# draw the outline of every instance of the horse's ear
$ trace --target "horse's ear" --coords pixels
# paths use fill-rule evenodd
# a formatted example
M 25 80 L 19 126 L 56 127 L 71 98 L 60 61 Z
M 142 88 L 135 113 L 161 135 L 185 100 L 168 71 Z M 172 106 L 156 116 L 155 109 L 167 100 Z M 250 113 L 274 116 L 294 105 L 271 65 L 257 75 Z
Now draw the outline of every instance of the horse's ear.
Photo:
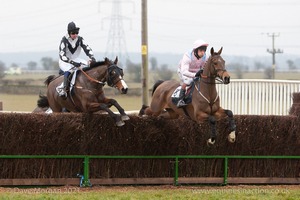
M 214 48 L 212 47 L 210 51 L 211 55 L 214 55 Z
M 218 55 L 220 55 L 222 52 L 223 47 L 220 47 L 222 48 L 218 51 Z
M 104 59 L 105 64 L 109 64 L 109 60 L 106 56 Z
M 116 56 L 114 63 L 115 64 L 119 63 L 118 62 L 118 56 Z

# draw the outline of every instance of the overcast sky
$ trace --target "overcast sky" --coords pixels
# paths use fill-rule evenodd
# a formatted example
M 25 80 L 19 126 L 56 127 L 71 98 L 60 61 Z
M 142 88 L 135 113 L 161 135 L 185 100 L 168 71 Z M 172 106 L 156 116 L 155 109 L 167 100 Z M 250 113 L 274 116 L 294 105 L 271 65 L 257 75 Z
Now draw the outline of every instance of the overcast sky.
M 294 0 L 166 0 L 148 0 L 148 34 L 149 52 L 170 53 L 183 53 L 191 47 L 194 40 L 201 38 L 207 41 L 212 48 L 219 49 L 222 45 L 224 48 L 223 53 L 229 55 L 245 55 L 249 56 L 268 55 L 266 49 L 272 47 L 272 39 L 269 34 L 279 34 L 275 39 L 275 48 L 280 48 L 286 53 L 300 55 L 300 0 Z M 125 47 L 128 52 L 140 52 L 141 47 L 141 0 L 119 0 L 119 11 L 117 10 L 118 6 L 113 6 L 113 0 L 53 0 L 49 1 L 41 0 L 2 0 L 0 10 L 0 53 L 11 52 L 40 52 L 57 50 L 62 36 L 66 34 L 67 24 L 73 20 L 80 28 L 80 33 L 95 52 L 106 52 L 110 30 L 116 30 L 111 27 L 111 21 L 112 11 L 123 17 L 118 26 L 123 28 L 118 31 L 124 30 Z

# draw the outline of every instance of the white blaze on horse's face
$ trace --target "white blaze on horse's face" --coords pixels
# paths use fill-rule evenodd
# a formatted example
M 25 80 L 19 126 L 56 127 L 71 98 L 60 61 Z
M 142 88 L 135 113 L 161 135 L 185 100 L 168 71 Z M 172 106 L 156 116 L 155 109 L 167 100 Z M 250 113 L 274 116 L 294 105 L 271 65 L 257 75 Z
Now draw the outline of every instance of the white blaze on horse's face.
M 123 94 L 126 94 L 128 89 L 128 87 L 126 83 L 123 79 L 121 79 L 121 83 L 123 87 L 121 90 Z
M 122 76 L 119 76 L 118 78 L 119 80 L 115 85 L 116 88 L 119 89 L 122 94 L 126 94 L 128 90 L 128 87 L 125 81 L 124 81 Z

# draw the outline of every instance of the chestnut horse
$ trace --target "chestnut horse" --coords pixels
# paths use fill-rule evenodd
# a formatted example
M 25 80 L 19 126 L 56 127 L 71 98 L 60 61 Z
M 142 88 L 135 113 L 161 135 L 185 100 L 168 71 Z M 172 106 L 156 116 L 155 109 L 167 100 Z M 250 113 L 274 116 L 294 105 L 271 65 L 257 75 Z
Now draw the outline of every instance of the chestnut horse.
M 117 88 L 122 94 L 127 94 L 128 87 L 123 79 L 123 70 L 117 66 L 117 57 L 114 62 L 110 61 L 107 57 L 105 60 L 101 62 L 92 63 L 90 67 L 83 69 L 80 67 L 77 71 L 76 80 L 69 93 L 67 99 L 65 99 L 59 96 L 56 88 L 62 84 L 64 76 L 55 77 L 54 75 L 48 77 L 45 83 L 47 86 L 47 96 L 40 95 L 40 99 L 38 101 L 38 107 L 42 108 L 49 107 L 51 108 L 53 112 L 61 112 L 65 109 L 71 112 L 87 112 L 91 113 L 103 110 L 105 111 L 114 119 L 117 126 L 125 125 L 124 120 L 129 120 L 129 119 L 124 110 L 115 99 L 106 98 L 104 94 L 103 87 L 106 82 L 111 87 Z M 121 115 L 120 117 L 109 109 L 112 105 L 116 107 Z
M 201 123 L 205 121 L 209 121 L 211 128 L 211 136 L 207 141 L 208 144 L 214 144 L 216 137 L 216 121 L 226 117 L 228 118 L 230 129 L 230 133 L 228 136 L 228 140 L 233 143 L 235 140 L 235 133 L 236 127 L 232 111 L 224 109 L 220 107 L 220 98 L 218 95 L 216 88 L 216 78 L 225 84 L 230 84 L 230 77 L 225 67 L 225 60 L 221 57 L 222 47 L 218 52 L 214 52 L 214 48 L 211 48 L 210 55 L 204 67 L 203 72 L 199 77 L 194 79 L 193 84 L 194 90 L 192 93 L 192 102 L 185 107 L 179 108 L 172 101 L 172 95 L 175 90 L 180 84 L 177 80 L 159 81 L 153 85 L 152 100 L 149 107 L 144 105 L 141 109 L 139 115 L 141 116 L 145 115 L 162 117 L 174 119 L 180 116 L 186 116 L 197 123 Z

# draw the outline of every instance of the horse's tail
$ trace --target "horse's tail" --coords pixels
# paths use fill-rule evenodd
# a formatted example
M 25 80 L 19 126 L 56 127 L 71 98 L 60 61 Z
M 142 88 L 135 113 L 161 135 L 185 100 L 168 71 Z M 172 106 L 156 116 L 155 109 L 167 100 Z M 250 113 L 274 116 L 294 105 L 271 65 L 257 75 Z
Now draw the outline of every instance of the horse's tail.
M 39 97 L 38 101 L 37 102 L 37 106 L 41 108 L 48 107 L 49 107 L 49 105 L 48 98 L 45 96 L 40 94 Z
M 55 75 L 51 75 L 49 76 L 48 76 L 46 80 L 45 79 L 44 83 L 47 87 L 53 79 L 54 81 Z
M 157 87 L 164 82 L 163 80 L 159 80 L 153 85 L 152 92 L 152 97 Z

